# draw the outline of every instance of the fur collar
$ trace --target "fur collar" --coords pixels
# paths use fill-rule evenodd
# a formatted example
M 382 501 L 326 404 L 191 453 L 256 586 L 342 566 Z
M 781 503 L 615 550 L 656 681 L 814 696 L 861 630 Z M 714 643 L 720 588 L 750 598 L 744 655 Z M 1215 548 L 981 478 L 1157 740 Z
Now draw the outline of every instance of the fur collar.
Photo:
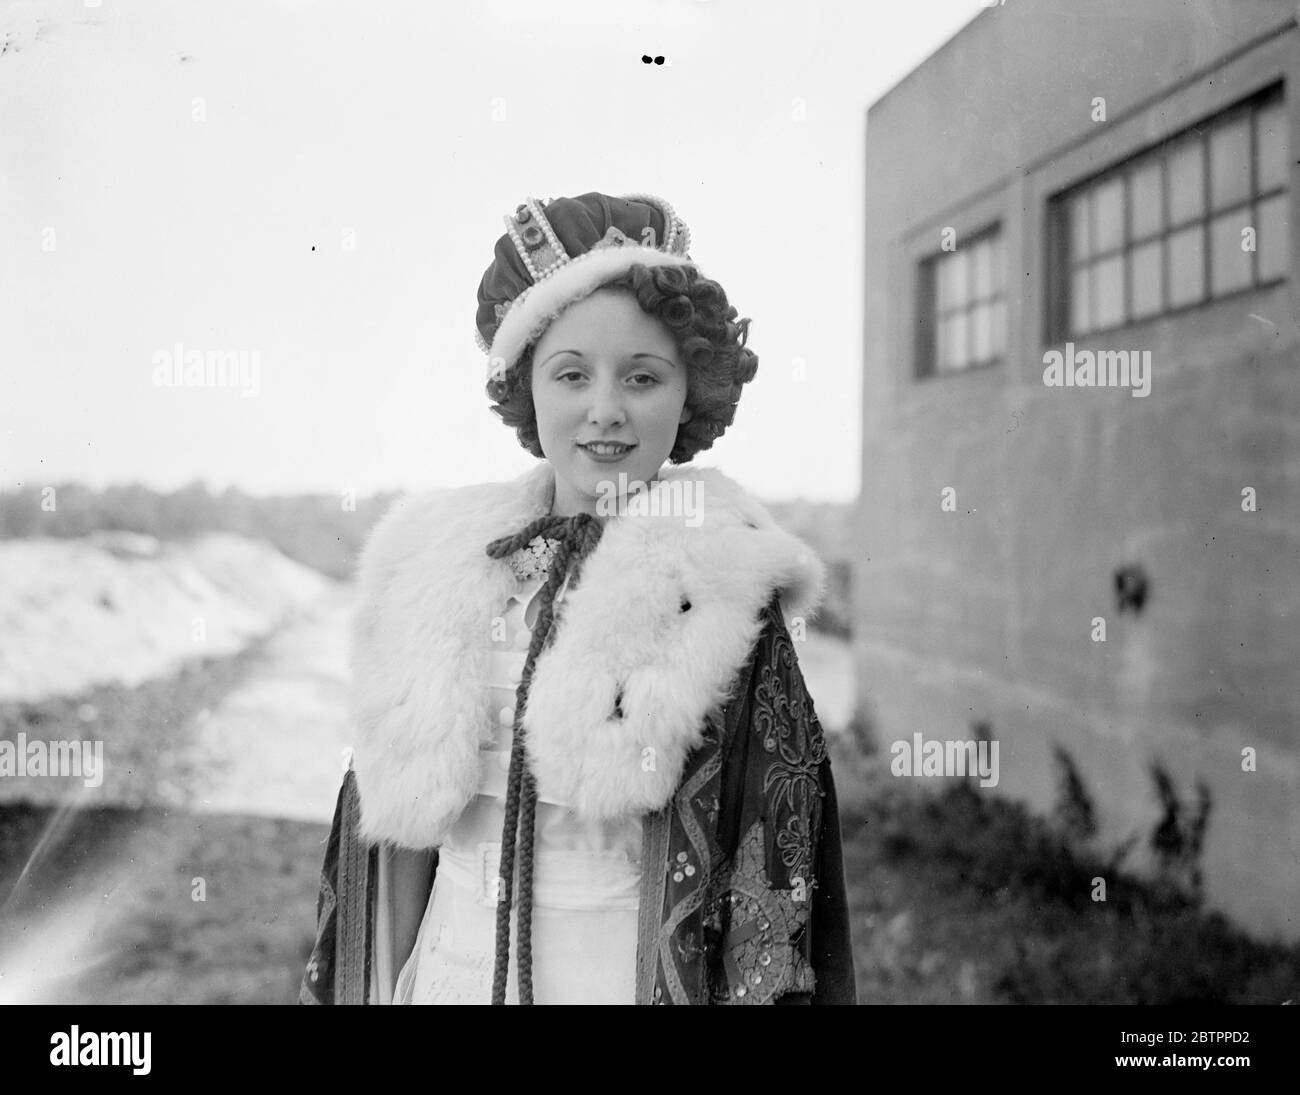
M 595 821 L 645 813 L 663 807 L 674 794 L 687 756 L 701 739 L 705 716 L 722 703 L 759 633 L 761 609 L 779 591 L 787 619 L 812 613 L 825 595 L 825 566 L 807 545 L 778 526 L 766 510 L 717 469 L 665 466 L 637 509 L 608 519 L 601 538 L 563 599 L 553 643 L 538 657 L 523 723 L 539 791 Z M 397 500 L 371 533 L 358 563 L 359 600 L 351 633 L 351 710 L 356 738 L 355 758 L 363 838 L 417 848 L 439 845 L 477 789 L 479 728 L 492 717 L 486 686 L 487 639 L 515 580 L 508 561 L 488 558 L 485 545 L 550 512 L 554 467 L 544 462 L 512 481 L 435 490 Z M 697 491 L 699 516 L 661 516 L 653 492 Z

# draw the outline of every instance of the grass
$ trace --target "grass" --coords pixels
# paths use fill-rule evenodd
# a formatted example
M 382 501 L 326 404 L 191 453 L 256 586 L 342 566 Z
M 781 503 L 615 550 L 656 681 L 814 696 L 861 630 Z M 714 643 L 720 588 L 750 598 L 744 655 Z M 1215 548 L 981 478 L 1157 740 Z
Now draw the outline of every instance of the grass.
M 1276 1004 L 1300 998 L 1300 949 L 1256 942 L 1176 888 L 1135 877 L 1077 850 L 1063 834 L 1019 805 L 958 783 L 937 794 L 901 786 L 882 764 L 864 758 L 836 755 L 837 788 L 847 784 L 841 815 L 860 1001 L 876 1003 L 1045 1003 L 1130 1004 L 1228 1003 Z M 1094 878 L 1106 879 L 1106 901 L 1093 901 Z

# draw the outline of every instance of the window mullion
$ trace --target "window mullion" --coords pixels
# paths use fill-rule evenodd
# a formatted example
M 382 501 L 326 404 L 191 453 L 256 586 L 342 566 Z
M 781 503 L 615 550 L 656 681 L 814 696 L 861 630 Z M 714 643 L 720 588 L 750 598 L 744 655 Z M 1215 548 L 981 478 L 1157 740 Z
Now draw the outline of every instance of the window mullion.
M 1121 247 L 1120 256 L 1121 266 L 1120 275 L 1123 280 L 1124 288 L 1121 323 L 1130 323 L 1132 314 L 1132 280 L 1129 272 L 1132 235 L 1130 220 L 1132 212 L 1131 205 L 1131 182 L 1132 172 L 1131 168 L 1121 174 L 1122 185 L 1121 190 L 1122 211 L 1121 218 Z
M 1253 107 L 1247 112 L 1247 125 L 1249 136 L 1250 178 L 1248 201 L 1249 214 L 1255 235 L 1254 246 L 1250 259 L 1251 267 L 1251 287 L 1257 286 L 1260 282 L 1258 253 L 1259 241 L 1258 192 L 1259 187 L 1258 172 L 1258 162 L 1257 109 Z
M 1171 245 L 1171 158 L 1169 154 L 1169 146 L 1167 143 L 1161 150 L 1161 167 L 1160 252 L 1161 274 L 1160 313 L 1166 312 L 1170 309 L 1171 293 L 1171 263 L 1170 259 Z
M 1201 227 L 1203 262 L 1203 284 L 1201 303 L 1211 300 L 1212 276 L 1211 264 L 1213 260 L 1210 224 L 1212 219 L 1213 205 L 1211 189 L 1211 142 L 1209 136 L 1215 127 L 1211 124 L 1199 137 L 1202 149 L 1203 201 L 1201 217 Z

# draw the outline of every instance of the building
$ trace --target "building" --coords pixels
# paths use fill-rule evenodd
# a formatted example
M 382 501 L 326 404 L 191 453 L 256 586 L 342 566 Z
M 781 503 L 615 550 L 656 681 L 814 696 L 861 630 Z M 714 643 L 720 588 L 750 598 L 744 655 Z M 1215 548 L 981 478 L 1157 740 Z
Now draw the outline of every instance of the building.
M 1150 765 L 1164 765 L 1185 804 L 1203 779 L 1213 800 L 1202 860 L 1207 904 L 1263 938 L 1300 939 L 1300 300 L 1295 276 L 1300 269 L 1300 7 L 1266 0 L 1039 0 L 989 7 L 869 109 L 867 122 L 864 437 L 859 557 L 854 577 L 855 664 L 860 708 L 886 749 L 894 740 L 970 738 L 982 720 L 1000 747 L 998 788 L 1045 812 L 1057 802 L 1056 745 L 1068 750 L 1097 805 L 1103 845 L 1139 835 L 1131 866 L 1155 864 L 1146 840 L 1161 815 Z

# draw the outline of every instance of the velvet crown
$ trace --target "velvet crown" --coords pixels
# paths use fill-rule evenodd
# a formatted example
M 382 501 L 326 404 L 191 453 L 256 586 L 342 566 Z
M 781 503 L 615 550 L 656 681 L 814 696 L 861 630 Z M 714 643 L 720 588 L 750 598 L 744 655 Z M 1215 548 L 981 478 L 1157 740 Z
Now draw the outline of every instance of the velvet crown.
M 574 198 L 552 199 L 544 202 L 530 198 L 504 219 L 508 231 L 497 241 L 493 262 L 484 273 L 477 292 L 476 341 L 488 356 L 488 379 L 500 381 L 563 309 L 625 272 L 633 265 L 695 265 L 688 254 L 690 231 L 668 203 L 650 194 L 636 194 L 614 197 L 592 191 Z

